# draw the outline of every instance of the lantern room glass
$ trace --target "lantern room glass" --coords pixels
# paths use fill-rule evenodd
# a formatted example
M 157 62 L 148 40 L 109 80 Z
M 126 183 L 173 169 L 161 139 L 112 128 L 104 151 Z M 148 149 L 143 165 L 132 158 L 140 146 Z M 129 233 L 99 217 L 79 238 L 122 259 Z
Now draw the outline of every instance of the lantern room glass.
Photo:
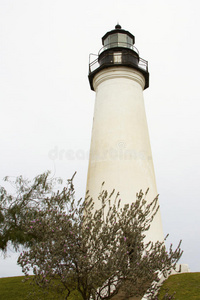
M 104 41 L 104 49 L 107 49 L 117 47 L 122 47 L 131 49 L 133 46 L 133 39 L 126 34 L 122 33 L 113 33 L 115 34 L 110 34 Z

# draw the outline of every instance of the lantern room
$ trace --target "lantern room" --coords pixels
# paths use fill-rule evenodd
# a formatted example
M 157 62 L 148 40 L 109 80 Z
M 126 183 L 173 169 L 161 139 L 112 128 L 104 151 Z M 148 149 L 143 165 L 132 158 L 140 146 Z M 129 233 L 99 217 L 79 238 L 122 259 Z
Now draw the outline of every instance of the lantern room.
M 89 79 L 90 85 L 92 90 L 94 90 L 93 85 L 93 79 L 96 74 L 101 70 L 105 68 L 112 67 L 126 66 L 137 70 L 141 72 L 145 78 L 145 90 L 149 85 L 148 63 L 145 59 L 140 58 L 138 49 L 134 46 L 135 42 L 135 37 L 130 32 L 123 29 L 121 27 L 118 23 L 115 27 L 115 29 L 108 32 L 102 37 L 102 42 L 103 46 L 98 53 L 97 58 L 89 63 Z M 93 55 L 91 53 L 90 57 Z

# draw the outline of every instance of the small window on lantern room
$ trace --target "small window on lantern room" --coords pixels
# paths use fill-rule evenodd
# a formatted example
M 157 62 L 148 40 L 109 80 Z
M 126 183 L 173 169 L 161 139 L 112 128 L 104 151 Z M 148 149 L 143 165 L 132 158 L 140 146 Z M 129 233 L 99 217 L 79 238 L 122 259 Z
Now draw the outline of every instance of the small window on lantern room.
M 122 63 L 122 53 L 120 52 L 116 52 L 113 54 L 113 58 L 114 64 L 121 63 Z

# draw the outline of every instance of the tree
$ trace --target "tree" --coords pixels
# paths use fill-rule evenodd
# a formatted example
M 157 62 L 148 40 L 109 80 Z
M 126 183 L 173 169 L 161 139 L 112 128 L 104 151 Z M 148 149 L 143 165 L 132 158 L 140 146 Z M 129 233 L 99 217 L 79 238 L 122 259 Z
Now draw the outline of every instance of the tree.
M 73 178 L 67 182 L 67 186 L 54 193 L 54 186 L 62 181 L 54 179 L 49 179 L 49 173 L 37 176 L 32 185 L 28 181 L 24 181 L 21 177 L 16 180 L 17 196 L 10 196 L 3 189 L 3 203 L 8 205 L 7 210 L 1 206 L 1 214 L 8 224 L 1 236 L 8 232 L 13 234 L 8 235 L 7 241 L 10 240 L 17 247 L 21 242 L 26 248 L 19 256 L 18 262 L 26 276 L 33 270 L 35 283 L 47 289 L 50 287 L 57 290 L 64 299 L 68 299 L 73 290 L 78 290 L 84 300 L 94 299 L 99 300 L 111 299 L 120 292 L 127 299 L 133 296 L 143 296 L 148 290 L 148 299 L 154 299 L 158 287 L 158 283 L 161 275 L 167 276 L 171 269 L 175 266 L 181 255 L 180 244 L 173 252 L 172 245 L 167 253 L 164 243 L 145 243 L 145 233 L 149 228 L 158 208 L 157 197 L 147 206 L 145 199 L 146 195 L 141 192 L 137 195 L 136 201 L 121 208 L 118 193 L 115 198 L 114 205 L 110 206 L 111 200 L 115 195 L 114 191 L 110 194 L 103 189 L 99 196 L 103 208 L 94 212 L 92 199 L 87 195 L 85 200 L 75 201 L 75 192 L 73 182 Z M 19 230 L 23 239 L 13 237 L 15 231 Z M 106 205 L 110 208 L 105 215 L 104 209 Z M 10 212 L 13 207 L 15 212 L 13 217 Z
M 9 177 L 5 177 L 4 181 L 9 183 L 13 190 L 14 188 L 13 194 L 8 193 L 4 187 L 0 186 L 0 250 L 6 252 L 8 244 L 11 243 L 15 250 L 18 250 L 20 245 L 27 247 L 32 243 L 32 235 L 27 233 L 23 231 L 23 226 L 27 220 L 34 218 L 35 213 L 36 213 L 40 210 L 57 204 L 61 206 L 62 204 L 57 197 L 52 197 L 52 191 L 56 184 L 62 183 L 61 179 L 49 179 L 50 173 L 49 171 L 34 178 L 33 183 L 29 180 L 25 179 L 21 176 L 17 177 L 15 180 L 11 180 Z M 62 197 L 62 201 L 65 201 L 64 197 Z M 66 197 L 70 197 L 70 195 L 66 195 Z

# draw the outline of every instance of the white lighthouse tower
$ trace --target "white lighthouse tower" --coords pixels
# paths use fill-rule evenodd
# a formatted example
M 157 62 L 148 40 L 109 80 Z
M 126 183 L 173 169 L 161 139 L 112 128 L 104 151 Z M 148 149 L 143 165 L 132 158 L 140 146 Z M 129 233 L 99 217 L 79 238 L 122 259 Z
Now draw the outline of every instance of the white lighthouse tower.
M 95 209 L 100 208 L 101 204 L 98 198 L 102 183 L 105 182 L 104 187 L 110 193 L 114 188 L 117 193 L 119 190 L 122 205 L 136 201 L 136 194 L 142 189 L 144 193 L 149 187 L 149 192 L 147 195 L 147 202 L 151 202 L 157 195 L 157 191 L 149 137 L 144 105 L 143 90 L 149 87 L 149 82 L 148 63 L 140 57 L 137 49 L 134 45 L 135 41 L 135 37 L 129 32 L 122 29 L 120 25 L 116 25 L 115 29 L 105 34 L 102 39 L 103 47 L 99 52 L 97 59 L 90 63 L 89 68 L 89 80 L 91 88 L 96 94 L 90 154 L 87 183 L 87 189 L 94 201 Z M 163 241 L 163 233 L 160 212 L 159 210 L 147 235 L 147 239 L 153 241 Z

